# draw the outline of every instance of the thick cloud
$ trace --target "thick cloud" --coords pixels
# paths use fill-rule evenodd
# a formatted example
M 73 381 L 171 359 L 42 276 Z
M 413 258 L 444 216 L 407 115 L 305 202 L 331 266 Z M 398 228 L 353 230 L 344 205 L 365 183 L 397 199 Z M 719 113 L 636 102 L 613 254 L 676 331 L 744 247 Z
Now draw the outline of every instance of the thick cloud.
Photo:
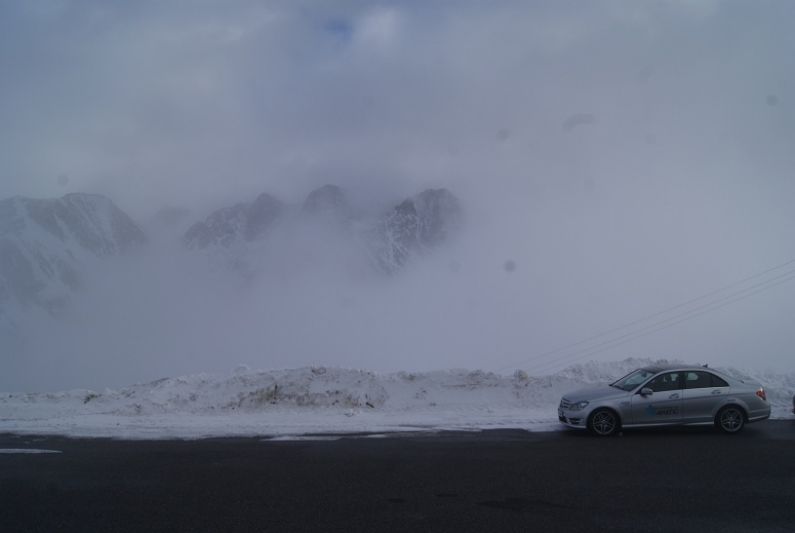
M 795 49 L 795 36 L 789 27 L 795 8 L 791 3 L 687 2 L 453 2 L 120 2 L 55 0 L 1 4 L 0 18 L 0 195 L 56 196 L 69 191 L 105 192 L 141 221 L 165 206 L 184 206 L 200 213 L 269 192 L 296 204 L 317 184 L 337 183 L 379 206 L 427 187 L 448 187 L 460 197 L 469 214 L 468 234 L 457 253 L 458 281 L 415 272 L 402 280 L 406 308 L 426 308 L 428 314 L 400 320 L 370 312 L 384 301 L 364 291 L 358 302 L 373 298 L 366 314 L 338 313 L 334 338 L 339 348 L 327 361 L 390 368 L 412 345 L 420 356 L 403 360 L 409 365 L 501 367 L 683 301 L 792 258 L 795 194 L 795 72 L 789 65 Z M 794 286 L 784 284 L 759 296 L 597 355 L 615 358 L 633 354 L 792 367 Z M 373 331 L 382 331 L 393 347 L 374 357 L 375 343 L 354 341 L 348 331 L 365 314 Z M 295 354 L 259 364 L 303 364 L 313 357 Z M 402 352 L 397 332 L 401 326 L 415 333 Z

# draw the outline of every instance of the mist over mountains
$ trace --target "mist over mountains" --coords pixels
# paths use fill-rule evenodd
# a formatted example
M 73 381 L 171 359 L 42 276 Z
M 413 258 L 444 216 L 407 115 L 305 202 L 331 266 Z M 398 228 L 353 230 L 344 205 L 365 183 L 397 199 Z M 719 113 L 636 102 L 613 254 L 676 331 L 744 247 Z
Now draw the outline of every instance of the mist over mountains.
M 253 201 L 219 209 L 190 227 L 181 240 L 187 249 L 208 254 L 225 254 L 230 268 L 239 268 L 245 260 L 250 268 L 256 270 L 257 252 L 267 252 L 269 238 L 290 225 L 305 229 L 331 225 L 362 246 L 370 255 L 372 267 L 384 273 L 394 273 L 413 257 L 420 256 L 447 241 L 461 227 L 462 211 L 457 198 L 445 189 L 429 189 L 401 202 L 377 220 L 365 220 L 348 201 L 343 190 L 335 185 L 327 185 L 310 192 L 302 206 L 291 206 L 264 192 Z M 141 228 L 109 199 L 100 195 L 73 193 L 58 199 L 41 200 L 18 197 L 0 201 L 0 304 L 42 307 L 55 314 L 65 309 L 71 295 L 87 282 L 84 270 L 90 266 L 96 268 L 99 259 L 126 254 L 146 246 L 147 238 Z
M 446 189 L 429 189 L 398 202 L 380 216 L 367 216 L 373 209 L 353 204 L 344 190 L 331 184 L 311 191 L 302 204 L 290 205 L 265 192 L 251 201 L 220 208 L 190 226 L 178 240 L 161 239 L 156 225 L 145 230 L 108 198 L 98 195 L 74 193 L 52 201 L 16 197 L 0 202 L 0 343 L 10 358 L 2 388 L 10 389 L 16 367 L 28 369 L 43 361 L 98 363 L 122 358 L 129 364 L 152 357 L 167 361 L 174 350 L 170 337 L 186 336 L 184 328 L 220 338 L 231 356 L 252 351 L 252 346 L 233 348 L 235 341 L 223 340 L 230 330 L 220 317 L 244 316 L 276 321 L 292 306 L 319 305 L 325 291 L 349 292 L 360 284 L 386 283 L 413 262 L 422 262 L 461 231 L 464 213 L 457 198 Z M 256 324 L 240 325 L 242 319 L 235 319 L 237 341 L 247 345 L 248 331 L 257 328 Z M 196 365 L 203 365 L 195 346 L 183 349 Z M 274 307 L 264 310 L 259 299 Z M 193 302 L 187 295 L 195 295 L 202 303 Z M 173 324 L 173 330 L 163 329 L 165 323 Z
M 206 371 L 226 372 L 241 363 L 260 369 L 324 364 L 380 371 L 521 368 L 531 374 L 559 370 L 568 362 L 557 349 L 672 308 L 720 290 L 760 273 L 783 274 L 776 265 L 791 265 L 795 206 L 795 70 L 785 68 L 792 54 L 795 3 L 687 2 L 609 2 L 577 7 L 561 2 L 322 2 L 241 2 L 0 2 L 1 198 L 0 242 L 0 391 L 114 386 Z M 674 358 L 742 368 L 749 361 L 790 372 L 795 368 L 795 284 L 789 281 L 688 320 L 588 351 L 577 343 L 570 358 Z M 114 234 L 113 226 L 130 227 L 105 202 L 78 192 L 100 193 L 126 212 L 137 229 Z M 440 187 L 453 191 L 460 202 L 425 190 Z

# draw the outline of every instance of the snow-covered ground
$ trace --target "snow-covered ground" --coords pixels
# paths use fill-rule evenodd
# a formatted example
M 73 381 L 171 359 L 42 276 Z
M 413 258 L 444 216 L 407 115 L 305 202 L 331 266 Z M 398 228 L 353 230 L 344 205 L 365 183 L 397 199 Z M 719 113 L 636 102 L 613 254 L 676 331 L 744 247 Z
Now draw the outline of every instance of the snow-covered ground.
M 75 390 L 55 393 L 0 393 L 0 432 L 122 438 L 197 438 L 215 436 L 258 436 L 280 437 L 313 434 L 364 433 L 450 429 L 475 430 L 494 428 L 520 428 L 538 431 L 558 430 L 556 407 L 563 393 L 594 383 L 609 382 L 636 368 L 655 362 L 647 359 L 630 359 L 614 362 L 592 362 L 573 366 L 550 376 L 534 377 L 520 370 L 509 376 L 480 371 L 454 370 L 420 373 L 379 374 L 367 371 L 321 367 L 257 372 L 241 367 L 229 375 L 202 374 L 173 378 L 106 391 Z M 765 385 L 775 418 L 789 418 L 795 383 L 795 374 L 758 374 L 723 368 L 724 373 L 757 381 Z

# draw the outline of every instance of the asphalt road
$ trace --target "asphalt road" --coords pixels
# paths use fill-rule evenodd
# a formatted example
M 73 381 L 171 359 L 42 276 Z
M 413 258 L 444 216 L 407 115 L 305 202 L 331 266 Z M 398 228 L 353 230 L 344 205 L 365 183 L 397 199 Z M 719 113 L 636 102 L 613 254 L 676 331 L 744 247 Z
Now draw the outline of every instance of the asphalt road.
M 39 448 L 59 450 L 60 454 L 22 455 L 0 453 L 0 532 L 89 532 L 380 531 L 646 531 L 749 532 L 795 531 L 795 421 L 770 421 L 748 426 L 741 435 L 727 436 L 708 428 L 628 432 L 616 438 L 596 439 L 579 432 L 529 433 L 522 431 L 397 435 L 386 438 L 345 438 L 334 441 L 264 441 L 260 439 L 216 439 L 197 441 L 143 441 L 88 440 L 0 435 L 0 448 Z

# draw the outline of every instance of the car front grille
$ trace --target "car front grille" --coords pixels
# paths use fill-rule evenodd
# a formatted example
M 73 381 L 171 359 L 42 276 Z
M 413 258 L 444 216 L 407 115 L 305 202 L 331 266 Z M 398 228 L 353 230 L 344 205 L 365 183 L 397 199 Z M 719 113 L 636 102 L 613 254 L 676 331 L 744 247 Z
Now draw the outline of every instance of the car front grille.
M 571 407 L 571 402 L 565 398 L 562 398 L 560 404 L 560 408 L 563 409 L 569 409 L 570 405 Z

